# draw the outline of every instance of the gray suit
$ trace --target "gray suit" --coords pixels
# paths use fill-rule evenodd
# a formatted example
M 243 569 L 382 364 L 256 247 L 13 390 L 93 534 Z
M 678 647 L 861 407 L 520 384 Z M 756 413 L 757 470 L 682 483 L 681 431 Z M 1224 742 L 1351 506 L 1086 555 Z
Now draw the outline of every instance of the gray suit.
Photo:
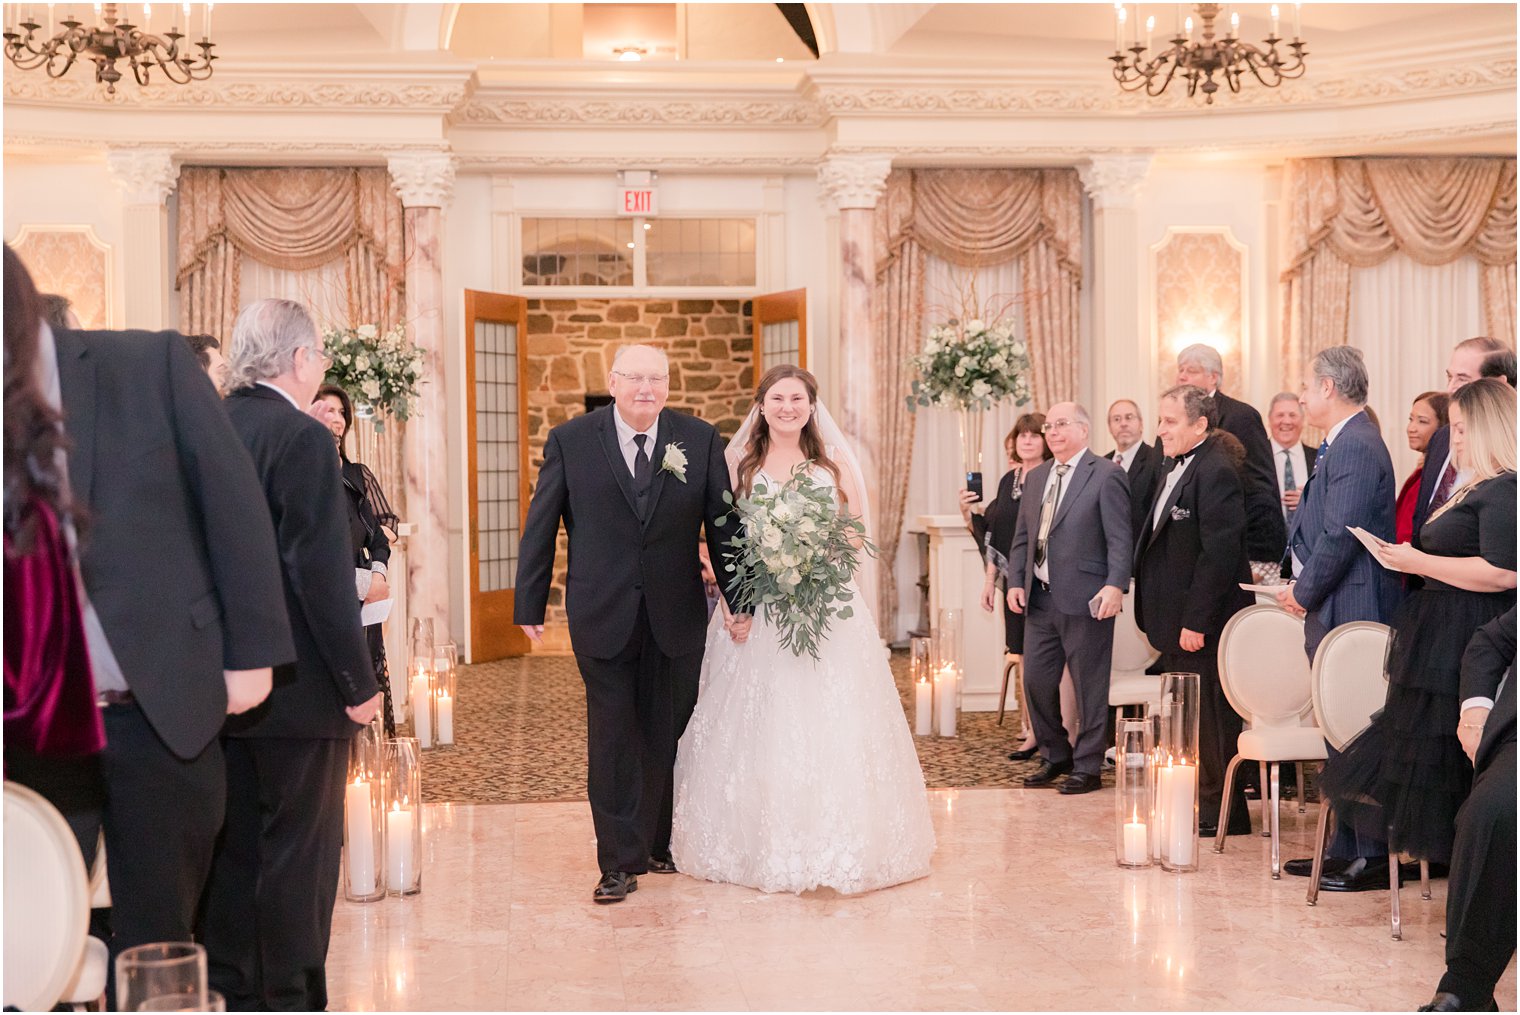
M 1127 590 L 1131 575 L 1133 537 L 1127 475 L 1117 464 L 1085 450 L 1074 462 L 1048 536 L 1047 550 L 1048 584 L 1036 579 L 1034 555 L 1047 481 L 1053 479 L 1054 461 L 1045 462 L 1030 473 L 1021 502 L 1014 539 L 1008 558 L 1007 587 L 1026 590 L 1025 685 L 1034 731 L 1045 761 L 1057 765 L 1071 763 L 1075 772 L 1098 775 L 1106 743 L 1106 722 L 1114 620 L 1093 620 L 1087 604 L 1105 584 Z M 1062 670 L 1069 665 L 1078 696 L 1080 731 L 1073 749 L 1060 719 L 1059 688 Z

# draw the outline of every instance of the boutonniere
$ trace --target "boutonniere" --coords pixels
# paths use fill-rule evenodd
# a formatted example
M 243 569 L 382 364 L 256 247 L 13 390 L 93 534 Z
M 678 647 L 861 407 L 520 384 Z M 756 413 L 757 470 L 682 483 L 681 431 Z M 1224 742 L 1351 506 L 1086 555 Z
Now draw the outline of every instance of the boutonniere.
M 1185 508 L 1178 506 L 1174 506 L 1170 511 L 1170 516 L 1173 521 L 1180 521 L 1191 517 L 1191 511 Z
M 686 474 L 687 459 L 683 449 L 679 443 L 672 442 L 666 446 L 660 470 L 670 473 L 683 483 L 687 483 Z

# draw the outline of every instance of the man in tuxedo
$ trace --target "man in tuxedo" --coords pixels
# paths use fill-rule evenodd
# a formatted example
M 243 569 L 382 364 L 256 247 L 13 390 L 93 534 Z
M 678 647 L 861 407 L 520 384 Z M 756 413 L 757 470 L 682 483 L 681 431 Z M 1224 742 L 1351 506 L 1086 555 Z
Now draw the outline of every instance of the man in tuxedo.
M 1432 435 L 1425 453 L 1419 495 L 1415 508 L 1413 527 L 1413 544 L 1418 548 L 1420 544 L 1420 531 L 1428 517 L 1443 504 L 1458 486 L 1458 468 L 1450 444 L 1450 426 L 1443 426 Z M 1446 372 L 1446 389 L 1449 395 L 1464 385 L 1482 376 L 1482 369 L 1488 356 L 1505 348 L 1501 342 L 1486 336 L 1478 336 L 1461 341 L 1453 350 Z
M 1269 407 L 1268 421 L 1279 496 L 1285 519 L 1290 522 L 1301 498 L 1302 487 L 1312 472 L 1318 449 L 1301 442 L 1304 420 L 1302 407 L 1298 396 L 1290 392 L 1281 392 L 1274 397 Z
M 664 408 L 669 392 L 669 363 L 663 351 L 633 344 L 619 349 L 607 382 L 614 404 L 563 423 L 550 432 L 521 540 L 514 618 L 534 641 L 540 641 L 552 576 L 557 533 L 562 519 L 570 542 L 565 604 L 573 649 L 586 687 L 588 722 L 588 796 L 596 832 L 600 879 L 592 895 L 597 903 L 617 903 L 637 888 L 637 874 L 674 872 L 670 849 L 674 762 L 678 742 L 696 704 L 708 616 L 697 547 L 704 524 L 710 558 L 719 562 L 739 527 L 724 498 L 731 488 L 721 438 L 711 424 Z M 728 603 L 735 603 L 734 573 L 721 568 L 716 572 Z M 731 630 L 738 640 L 747 637 L 751 618 L 735 616 Z
M 1131 506 L 1132 528 L 1136 541 L 1144 527 L 1162 469 L 1162 453 L 1142 440 L 1144 428 L 1138 405 L 1129 399 L 1119 399 L 1109 407 L 1107 418 L 1108 429 L 1115 443 L 1115 450 L 1104 456 L 1118 465 L 1127 473 Z
M 1222 360 L 1216 349 L 1204 344 L 1193 344 L 1178 352 L 1176 384 L 1197 386 L 1210 394 L 1215 409 L 1213 424 L 1235 436 L 1245 449 L 1246 457 L 1242 470 L 1247 514 L 1247 548 L 1256 580 L 1278 571 L 1286 541 L 1286 529 L 1269 440 L 1260 415 L 1252 406 L 1230 397 L 1220 390 L 1223 368 Z
M 45 384 L 49 400 L 62 406 L 68 438 L 67 471 L 74 498 L 88 509 L 89 529 L 80 547 L 85 629 L 107 740 L 98 771 L 101 780 L 79 798 L 87 813 L 67 816 L 104 827 L 111 898 L 112 953 L 149 942 L 190 940 L 225 808 L 224 751 L 217 736 L 227 715 L 252 709 L 270 692 L 271 667 L 295 656 L 279 584 L 275 537 L 253 465 L 181 335 L 175 332 L 91 332 L 43 329 L 39 360 L 56 368 Z
M 1419 1010 L 1435 1011 L 1496 1010 L 1492 993 L 1516 949 L 1516 710 L 1515 699 L 1516 611 L 1514 607 L 1477 631 L 1462 659 L 1460 693 L 1464 703 L 1457 734 L 1474 765 L 1475 776 L 1471 792 L 1459 811 L 1448 883 L 1446 969 L 1432 1001 Z
M 1305 618 L 1306 651 L 1311 662 L 1323 637 L 1336 626 L 1356 620 L 1389 621 L 1398 597 L 1398 581 L 1365 550 L 1347 528 L 1356 525 L 1382 540 L 1393 542 L 1395 485 L 1390 454 L 1376 427 L 1363 411 L 1368 393 L 1367 373 L 1360 350 L 1344 345 L 1327 348 L 1316 355 L 1307 370 L 1303 400 L 1306 420 L 1326 433 L 1292 522 L 1289 551 L 1294 582 L 1283 587 L 1276 598 L 1282 607 Z M 1321 888 L 1332 891 L 1361 891 L 1387 886 L 1387 844 L 1360 837 L 1343 823 L 1329 849 Z M 1310 862 L 1294 860 L 1284 866 L 1290 874 L 1308 875 Z
M 204 924 L 210 982 L 234 1010 L 321 1011 L 327 1006 L 325 966 L 341 853 L 345 786 L 350 739 L 377 714 L 381 697 L 360 621 L 340 464 L 330 432 L 307 412 L 330 363 L 312 318 L 302 305 L 288 300 L 265 299 L 250 304 L 237 316 L 230 350 L 227 412 L 262 481 L 262 498 L 243 507 L 246 511 L 266 502 L 278 545 L 285 604 L 295 645 L 294 662 L 276 668 L 273 689 L 265 703 L 226 724 L 227 815 L 207 891 Z
M 1098 790 L 1104 750 L 1114 623 L 1130 580 L 1133 544 L 1127 476 L 1121 466 L 1089 452 L 1090 418 L 1082 406 L 1067 401 L 1053 406 L 1042 429 L 1054 457 L 1030 472 L 1021 501 L 1008 563 L 1007 584 L 1009 609 L 1026 615 L 1024 668 L 1026 697 L 1043 764 L 1022 782 L 1027 787 L 1044 787 L 1070 772 L 1059 791 L 1069 796 Z M 1076 688 L 1080 729 L 1073 746 L 1060 719 L 1060 682 L 1063 669 L 1069 667 Z
M 1207 837 L 1216 833 L 1227 766 L 1235 754 L 1242 721 L 1223 695 L 1217 660 L 1220 637 L 1231 616 L 1251 603 L 1251 595 L 1238 585 L 1251 580 L 1245 545 L 1246 513 L 1239 475 L 1216 441 L 1209 438 L 1208 397 L 1200 388 L 1179 385 L 1162 395 L 1157 429 L 1171 466 L 1147 520 L 1136 554 L 1135 620 L 1160 655 L 1160 670 L 1200 673 L 1200 832 Z M 1228 834 L 1250 834 L 1250 821 L 1241 784 L 1237 781 L 1233 793 Z

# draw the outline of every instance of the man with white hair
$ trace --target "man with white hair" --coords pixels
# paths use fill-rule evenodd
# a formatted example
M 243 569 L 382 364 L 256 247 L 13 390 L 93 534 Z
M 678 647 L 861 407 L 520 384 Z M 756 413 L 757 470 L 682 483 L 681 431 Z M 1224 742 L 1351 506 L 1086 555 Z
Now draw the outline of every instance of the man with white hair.
M 1243 474 L 1248 524 L 1247 547 L 1253 574 L 1258 580 L 1278 571 L 1286 542 L 1286 529 L 1268 437 L 1260 415 L 1252 406 L 1226 395 L 1220 388 L 1224 366 L 1220 355 L 1212 346 L 1200 343 L 1187 346 L 1178 353 L 1176 384 L 1196 386 L 1210 394 L 1213 405 L 1212 425 L 1237 437 L 1246 452 Z
M 1279 494 L 1285 519 L 1290 520 L 1300 501 L 1304 484 L 1313 470 L 1317 449 L 1301 442 L 1304 418 L 1299 396 L 1289 391 L 1276 394 L 1269 406 L 1268 423 Z
M 382 699 L 360 620 L 339 458 L 329 430 L 307 413 L 330 363 L 310 313 L 294 301 L 267 299 L 248 305 L 236 319 L 228 364 L 230 393 L 225 402 L 231 423 L 253 458 L 274 523 L 296 662 L 275 669 L 273 692 L 261 706 L 228 722 L 225 737 L 227 780 L 226 822 L 208 888 L 204 933 L 210 985 L 222 993 L 233 1010 L 325 1010 L 327 1003 L 325 964 L 338 879 L 349 741 L 375 717 Z

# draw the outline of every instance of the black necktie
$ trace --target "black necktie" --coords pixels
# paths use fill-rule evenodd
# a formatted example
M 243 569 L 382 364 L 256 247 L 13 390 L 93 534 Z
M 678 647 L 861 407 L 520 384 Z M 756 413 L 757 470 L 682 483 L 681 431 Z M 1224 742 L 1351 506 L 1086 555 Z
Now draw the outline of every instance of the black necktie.
M 647 434 L 640 433 L 634 435 L 634 440 L 638 448 L 634 463 L 634 486 L 639 502 L 641 514 L 651 485 L 652 476 L 651 461 L 646 445 L 649 439 Z

